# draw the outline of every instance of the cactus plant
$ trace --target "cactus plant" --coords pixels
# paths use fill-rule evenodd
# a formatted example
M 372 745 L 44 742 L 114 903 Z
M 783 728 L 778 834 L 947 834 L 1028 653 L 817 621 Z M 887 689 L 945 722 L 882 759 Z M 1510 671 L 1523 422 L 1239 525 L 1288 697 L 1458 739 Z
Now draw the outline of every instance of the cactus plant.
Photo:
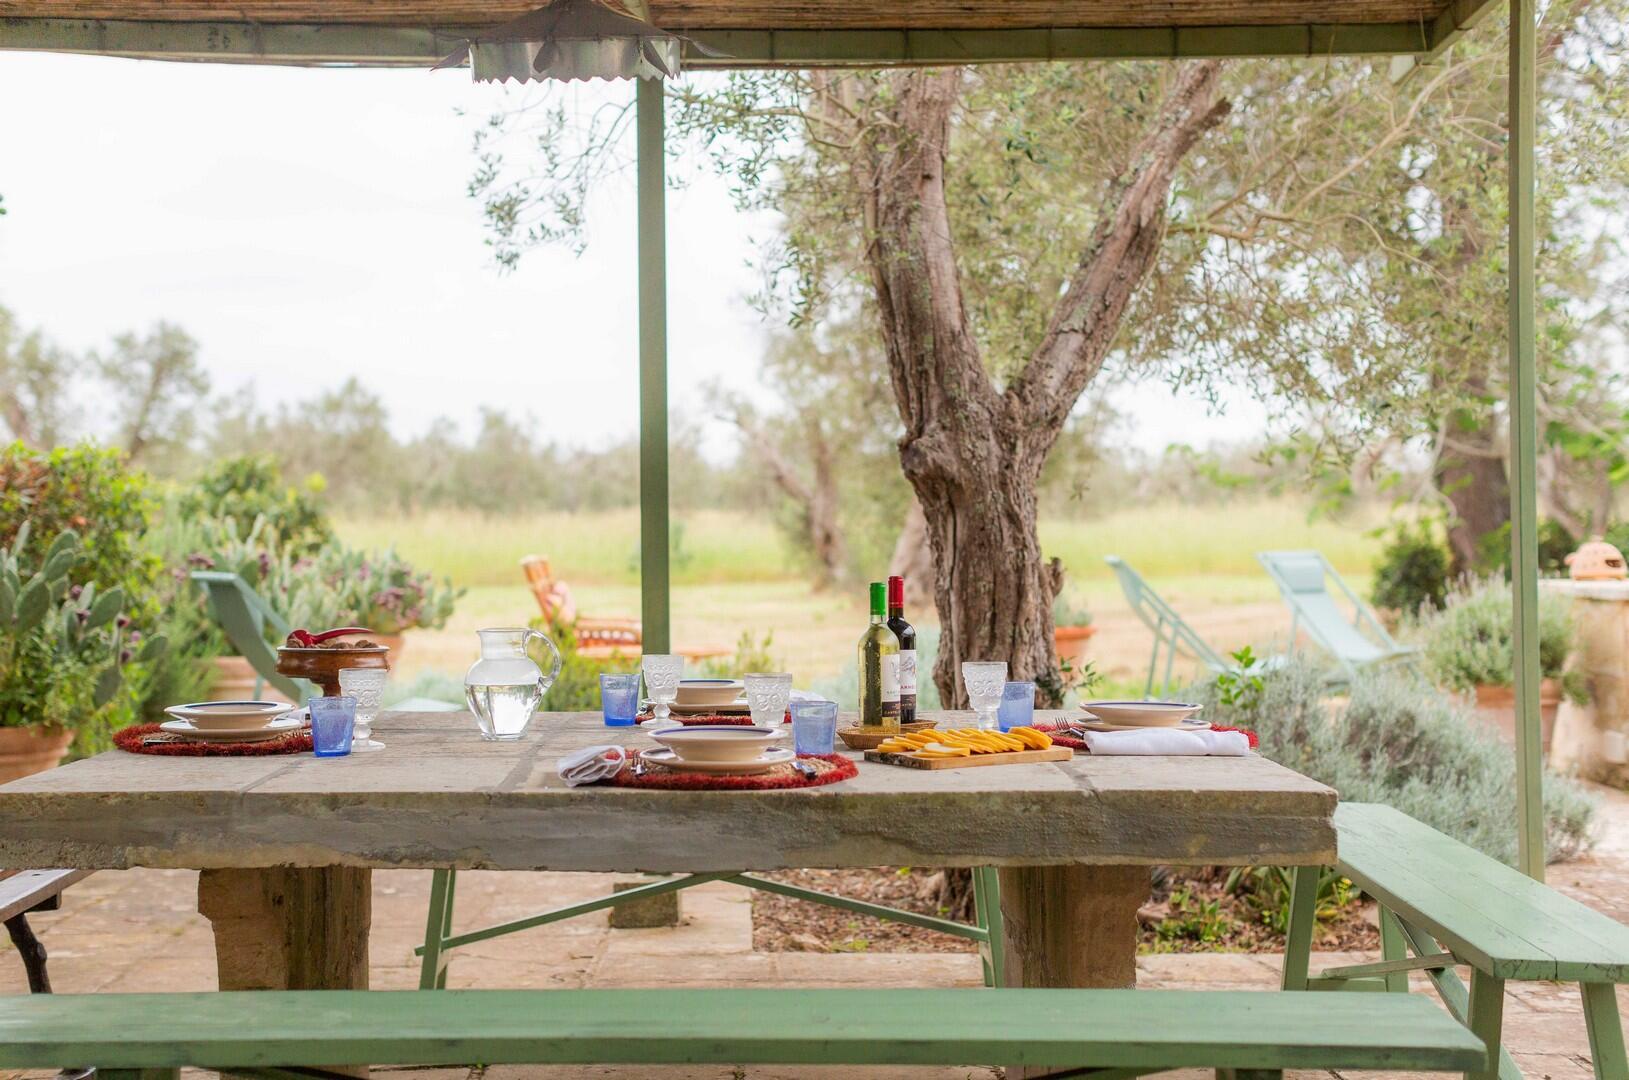
M 0 726 L 32 726 L 75 729 L 96 719 L 118 694 L 123 681 L 122 669 L 128 662 L 155 660 L 167 646 L 162 635 L 138 641 L 138 635 L 126 633 L 124 592 L 115 586 L 99 593 L 94 584 L 74 585 L 69 575 L 80 555 L 80 537 L 70 529 L 59 534 L 35 557 L 30 550 L 30 527 L 25 522 L 8 548 L 0 549 Z

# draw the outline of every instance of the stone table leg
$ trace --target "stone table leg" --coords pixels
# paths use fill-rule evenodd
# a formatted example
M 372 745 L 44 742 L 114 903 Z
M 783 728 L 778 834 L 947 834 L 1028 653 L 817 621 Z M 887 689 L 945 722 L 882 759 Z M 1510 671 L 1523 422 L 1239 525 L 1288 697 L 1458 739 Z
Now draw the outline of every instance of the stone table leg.
M 1006 946 L 1005 977 L 1007 985 L 1025 987 L 1134 988 L 1136 983 L 1137 910 L 1150 896 L 1150 869 L 1145 866 L 1032 866 L 999 869 Z M 1008 1077 L 1034 1076 L 1047 1072 L 1047 1068 L 1019 1068 L 1007 1068 Z
M 371 918 L 371 870 L 343 867 L 203 870 L 199 876 L 198 909 L 213 925 L 220 990 L 367 989 L 368 985 L 368 940 Z

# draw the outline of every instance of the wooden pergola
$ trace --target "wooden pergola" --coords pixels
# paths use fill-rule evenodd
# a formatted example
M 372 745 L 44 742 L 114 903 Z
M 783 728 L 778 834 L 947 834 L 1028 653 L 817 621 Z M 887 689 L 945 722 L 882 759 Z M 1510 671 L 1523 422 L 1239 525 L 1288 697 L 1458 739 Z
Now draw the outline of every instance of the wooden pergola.
M 1252 57 L 1390 56 L 1393 78 L 1434 59 L 1489 11 L 1493 0 L 869 0 L 628 0 L 628 8 L 720 55 L 710 56 L 686 46 L 685 65 L 695 69 L 920 66 L 997 62 Z M 416 67 L 432 64 L 459 44 L 469 31 L 492 26 L 540 6 L 541 0 L 0 0 L 0 49 L 81 53 L 146 59 L 315 66 Z M 1535 144 L 1535 0 L 1511 0 L 1509 103 L 1509 324 L 1511 476 L 1520 859 L 1525 872 L 1542 879 L 1544 865 L 1537 611 L 1534 154 Z M 642 608 L 646 646 L 657 653 L 670 647 L 665 215 L 662 87 L 642 79 L 637 89 L 639 346 L 641 422 Z

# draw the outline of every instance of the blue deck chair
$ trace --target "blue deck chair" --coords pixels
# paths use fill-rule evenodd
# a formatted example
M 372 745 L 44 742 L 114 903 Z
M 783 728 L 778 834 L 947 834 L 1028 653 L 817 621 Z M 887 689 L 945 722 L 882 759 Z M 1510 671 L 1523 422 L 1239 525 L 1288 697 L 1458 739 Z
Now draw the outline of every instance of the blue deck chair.
M 1256 556 L 1278 588 L 1292 615 L 1291 642 L 1295 641 L 1298 630 L 1304 628 L 1309 637 L 1333 657 L 1350 680 L 1362 667 L 1397 662 L 1415 664 L 1418 649 L 1397 643 L 1359 596 L 1351 589 L 1317 550 L 1262 552 Z M 1331 580 L 1354 612 L 1349 617 L 1329 587 Z
M 1117 556 L 1109 555 L 1104 559 L 1115 571 L 1123 592 L 1133 611 L 1155 635 L 1144 696 L 1152 700 L 1166 699 L 1173 689 L 1175 660 L 1179 654 L 1187 655 L 1217 675 L 1237 667 L 1212 649 L 1147 583 L 1140 574 Z M 1158 699 L 1154 694 L 1156 679 L 1160 681 Z M 1161 669 L 1162 652 L 1164 656 L 1163 673 Z

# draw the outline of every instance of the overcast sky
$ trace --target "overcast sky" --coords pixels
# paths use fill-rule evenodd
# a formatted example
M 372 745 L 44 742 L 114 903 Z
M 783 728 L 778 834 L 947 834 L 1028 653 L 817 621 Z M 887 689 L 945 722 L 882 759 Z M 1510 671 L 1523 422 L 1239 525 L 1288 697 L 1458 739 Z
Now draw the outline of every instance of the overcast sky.
M 595 207 L 585 254 L 555 247 L 531 252 L 516 273 L 499 274 L 485 245 L 479 205 L 465 194 L 473 162 L 470 134 L 502 95 L 496 87 L 472 85 L 466 72 L 315 70 L 184 64 L 0 52 L 0 191 L 9 214 L 0 219 L 0 303 L 65 347 L 88 349 L 165 318 L 195 336 L 218 391 L 252 383 L 267 404 L 298 399 L 355 375 L 384 397 L 399 435 L 412 435 L 443 415 L 470 431 L 481 404 L 535 417 L 541 438 L 584 447 L 634 432 L 637 417 L 634 197 L 632 174 L 611 179 Z M 694 182 L 669 196 L 670 374 L 676 416 L 706 415 L 695 386 L 715 378 L 752 390 L 768 326 L 745 300 L 756 286 L 751 253 L 775 223 L 737 214 L 723 184 L 679 166 Z M 1125 434 L 1141 447 L 1246 439 L 1260 430 L 1260 412 L 1234 405 L 1228 417 L 1213 417 L 1199 401 L 1173 401 L 1164 386 L 1122 394 L 1119 404 L 1137 417 Z M 583 108 L 631 92 L 626 85 L 571 84 Z

